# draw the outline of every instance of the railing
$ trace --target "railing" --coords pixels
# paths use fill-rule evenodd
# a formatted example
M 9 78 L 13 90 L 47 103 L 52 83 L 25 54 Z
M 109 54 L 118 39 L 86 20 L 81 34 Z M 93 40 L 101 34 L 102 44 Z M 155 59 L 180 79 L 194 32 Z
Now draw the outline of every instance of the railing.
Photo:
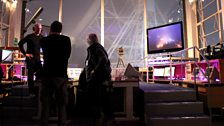
M 178 63 L 181 64 L 185 64 L 190 62 L 191 64 L 193 61 L 193 69 L 196 67 L 200 67 L 198 63 L 199 63 L 200 59 L 199 57 L 201 56 L 202 57 L 204 62 L 205 62 L 207 66 L 211 66 L 210 62 L 209 61 L 198 47 L 194 46 L 195 47 L 187 48 L 186 49 L 179 51 L 175 52 L 171 52 L 164 54 L 166 53 L 156 54 L 149 55 L 145 58 L 148 58 L 148 61 L 147 68 L 152 67 L 158 66 L 162 64 L 164 64 L 163 63 L 162 59 L 164 59 L 165 63 L 165 65 L 169 65 L 171 71 L 170 72 L 170 84 L 172 84 L 173 80 L 171 74 L 172 76 L 172 72 L 171 68 L 173 64 L 174 65 Z M 207 80 L 208 88 L 207 93 L 208 97 L 211 96 L 211 90 L 210 92 L 211 87 L 211 83 L 209 75 L 206 75 L 202 69 L 199 69 L 200 71 Z M 197 82 L 196 78 L 196 74 L 194 74 L 194 88 L 197 94 L 198 92 L 198 91 L 196 83 Z M 193 57 L 190 57 L 186 58 L 189 53 L 187 52 L 192 51 L 193 51 Z M 158 58 L 158 64 L 154 63 L 155 64 L 150 64 L 150 61 L 157 60 Z M 209 108 L 209 114 L 211 118 L 212 116 L 212 112 L 210 106 Z M 147 84 L 149 81 L 149 77 L 148 68 L 147 71 Z M 163 57 L 159 60 L 158 56 L 159 57 Z M 182 66 L 181 68 L 181 74 L 182 72 Z M 153 76 L 153 82 L 155 81 Z M 211 73 L 211 71 L 208 72 Z M 196 55 L 197 53 L 197 57 Z

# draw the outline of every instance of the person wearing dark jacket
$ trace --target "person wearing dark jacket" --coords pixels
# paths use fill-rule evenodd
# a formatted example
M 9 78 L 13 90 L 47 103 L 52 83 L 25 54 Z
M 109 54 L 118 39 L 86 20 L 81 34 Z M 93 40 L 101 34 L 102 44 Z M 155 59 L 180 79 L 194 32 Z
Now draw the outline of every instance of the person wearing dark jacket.
M 19 43 L 18 42 L 19 48 L 21 52 L 26 58 L 26 64 L 28 71 L 28 81 L 29 93 L 31 94 L 35 94 L 34 87 L 34 73 L 36 73 L 36 80 L 40 78 L 39 72 L 42 66 L 41 67 L 40 54 L 40 40 L 42 37 L 41 33 L 42 29 L 42 25 L 39 23 L 37 23 L 33 28 L 33 33 L 26 36 L 25 38 L 21 39 Z M 27 43 L 27 48 L 25 52 L 24 45 L 26 43 Z
M 50 34 L 49 36 L 42 39 L 41 40 L 41 45 L 43 52 L 44 63 L 43 66 L 43 72 L 42 76 L 43 76 L 40 94 L 41 108 L 41 126 L 48 126 L 48 122 L 49 110 L 50 102 L 54 94 L 54 96 L 55 96 L 58 109 L 58 126 L 65 126 L 66 124 L 66 114 L 67 92 L 67 85 L 68 79 L 67 72 L 68 62 L 71 52 L 71 42 L 69 37 L 60 34 L 62 30 L 62 25 L 59 21 L 54 21 L 51 25 L 50 30 Z
M 94 123 L 100 123 L 101 113 L 102 112 L 104 113 L 104 117 L 108 118 L 112 118 L 113 116 L 112 112 L 113 113 L 110 101 L 109 94 L 107 91 L 107 88 L 112 86 L 110 82 L 111 82 L 111 73 L 110 60 L 108 59 L 108 55 L 104 48 L 98 41 L 97 35 L 93 33 L 88 35 L 87 42 L 90 45 L 87 49 L 88 54 L 85 63 L 85 65 L 86 81 L 88 85 L 87 90 L 89 98 L 90 105 L 92 108 L 93 115 L 94 119 Z

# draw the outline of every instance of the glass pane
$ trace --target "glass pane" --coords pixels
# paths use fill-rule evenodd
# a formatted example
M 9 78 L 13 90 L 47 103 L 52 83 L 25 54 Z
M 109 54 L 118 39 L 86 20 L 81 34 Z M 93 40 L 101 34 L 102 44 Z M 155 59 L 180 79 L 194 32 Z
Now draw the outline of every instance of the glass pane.
M 202 30 L 200 24 L 198 27 L 198 38 L 199 44 L 199 48 L 203 48 L 204 43 L 203 45 L 203 40 L 202 36 L 203 38 L 202 34 Z
M 25 25 L 25 27 L 30 20 L 40 7 L 44 8 L 43 9 L 43 10 L 40 14 L 35 20 L 35 22 L 38 22 L 44 24 L 42 25 L 50 26 L 50 25 L 54 20 L 58 20 L 59 4 L 59 2 L 54 0 L 36 0 L 32 1 L 28 1 L 27 4 L 25 11 L 26 9 L 26 13 L 25 17 L 26 15 Z M 31 33 L 32 31 L 33 23 L 27 30 L 26 34 L 24 35 Z
M 210 35 L 206 37 L 207 45 L 214 45 L 218 43 L 219 43 L 219 33 L 217 32 L 215 33 Z
M 143 11 L 144 13 L 143 6 L 143 1 L 141 0 L 105 0 L 105 48 L 107 49 L 109 57 L 112 63 L 112 66 L 116 66 L 118 62 L 118 48 L 122 47 L 124 50 L 124 54 L 123 59 L 125 63 L 131 63 L 134 65 L 138 65 L 139 67 L 139 64 L 144 63 L 144 32 Z
M 219 2 L 219 10 L 221 10 L 222 6 L 221 2 L 222 4 L 222 0 L 218 0 Z
M 10 11 L 9 4 L 7 4 L 2 1 L 0 1 L 0 22 L 4 24 L 2 25 L 0 25 L 1 26 L 2 26 L 0 33 L 0 40 L 1 38 L 0 42 L 0 46 L 5 46 L 7 41 L 8 41 L 8 32 L 9 18 L 10 14 L 9 13 Z
M 217 16 L 214 16 L 204 22 L 204 26 L 205 34 L 208 34 L 214 31 L 218 30 L 218 20 Z
M 201 3 L 200 1 L 197 1 L 197 21 L 200 22 L 202 20 L 202 16 Z
M 101 30 L 100 5 L 101 0 L 63 0 L 63 25 L 64 23 L 63 30 L 63 34 L 64 34 L 68 35 L 71 39 L 72 45 L 72 52 L 70 58 L 69 65 L 72 67 L 84 67 L 85 57 L 86 59 L 87 53 L 87 49 L 88 45 L 87 44 L 86 39 L 89 33 L 96 33 L 100 41 L 101 36 L 100 35 Z
M 174 22 L 181 21 L 183 20 L 183 1 L 181 0 L 170 0 L 164 4 L 164 0 L 147 0 L 147 9 L 148 23 L 148 27 L 152 27 L 157 26 Z
M 222 38 L 221 42 L 224 44 L 224 26 L 223 21 L 224 19 L 222 18 L 224 18 L 222 13 L 220 13 L 221 22 L 220 20 L 221 24 L 221 29 L 222 35 L 221 39 Z
M 217 12 L 217 4 L 216 0 L 214 2 L 210 3 L 207 7 L 203 8 L 204 18 L 207 18 L 208 17 L 216 12 Z
M 203 6 L 207 6 L 208 4 L 212 2 L 216 2 L 216 0 L 199 0 L 197 1 L 202 1 Z

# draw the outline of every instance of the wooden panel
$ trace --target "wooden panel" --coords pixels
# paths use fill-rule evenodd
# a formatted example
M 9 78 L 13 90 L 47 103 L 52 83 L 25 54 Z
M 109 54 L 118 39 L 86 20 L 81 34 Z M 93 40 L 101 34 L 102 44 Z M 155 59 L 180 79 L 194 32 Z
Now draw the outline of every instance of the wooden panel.
M 208 103 L 208 107 L 214 108 L 218 107 L 216 108 L 224 107 L 224 87 L 214 87 L 210 88 L 210 90 L 208 90 L 208 87 L 207 89 L 207 93 Z M 210 93 L 210 95 L 208 94 L 209 93 Z M 211 91 L 209 92 L 208 91 L 209 91 Z

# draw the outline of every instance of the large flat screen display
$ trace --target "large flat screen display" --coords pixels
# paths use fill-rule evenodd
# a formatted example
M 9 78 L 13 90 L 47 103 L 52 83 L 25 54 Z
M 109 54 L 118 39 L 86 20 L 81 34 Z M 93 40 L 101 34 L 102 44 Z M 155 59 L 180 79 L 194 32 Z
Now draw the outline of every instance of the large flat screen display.
M 156 27 L 150 28 L 147 29 L 147 38 L 148 54 L 159 53 L 167 52 L 178 51 L 184 49 L 183 27 L 182 22 L 177 22 L 175 23 L 169 24 Z

